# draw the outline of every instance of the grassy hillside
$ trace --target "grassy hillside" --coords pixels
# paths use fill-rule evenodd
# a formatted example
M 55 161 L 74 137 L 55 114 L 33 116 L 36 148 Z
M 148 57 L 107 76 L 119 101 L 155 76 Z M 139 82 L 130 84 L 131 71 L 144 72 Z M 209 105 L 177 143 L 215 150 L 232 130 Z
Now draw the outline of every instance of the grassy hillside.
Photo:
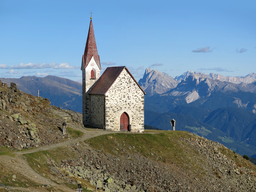
M 186 191 L 196 190 L 219 191 L 226 189 L 230 191 L 237 189 L 240 191 L 247 191 L 250 189 L 256 189 L 256 167 L 249 161 L 218 143 L 213 142 L 184 131 L 165 131 L 147 130 L 145 134 L 121 133 L 116 133 L 99 136 L 65 147 L 61 147 L 51 150 L 32 153 L 25 155 L 31 167 L 41 174 L 58 182 L 60 178 L 67 185 L 75 189 L 74 183 L 81 183 L 85 191 L 94 191 L 94 187 L 97 182 L 98 191 L 151 191 L 165 191 L 172 190 L 177 191 L 181 190 Z M 87 130 L 90 132 L 94 130 Z
M 200 191 L 204 190 L 211 191 L 234 191 L 234 189 L 240 189 L 237 191 L 248 191 L 256 189 L 256 166 L 249 161 L 218 143 L 213 142 L 188 132 L 178 131 L 146 130 L 144 134 L 126 133 L 112 133 L 95 137 L 48 150 L 28 153 L 24 156 L 29 165 L 38 173 L 42 176 L 50 179 L 56 183 L 66 186 L 74 190 L 77 188 L 77 183 L 82 183 L 83 191 L 94 192 L 96 184 L 99 191 L 160 191 L 178 190 L 187 191 L 195 190 Z M 2 167 L 2 172 L 0 172 L 0 182 L 7 186 L 19 187 L 37 189 L 41 191 L 54 190 L 51 186 L 43 187 L 37 183 L 26 178 L 12 170 Z M 9 149 L 2 148 L 2 155 L 14 155 Z M 98 131 L 93 129 L 87 129 L 87 134 Z M 73 132 L 74 137 L 80 137 L 81 133 Z M 3 171 L 8 171 L 7 176 Z
M 157 127 L 166 130 L 172 130 L 170 123 L 171 118 L 176 120 L 176 130 L 188 131 L 211 140 L 220 142 L 229 148 L 233 150 L 242 155 L 247 154 L 245 155 L 251 156 L 256 154 L 256 115 L 246 110 L 233 107 L 225 107 L 217 109 L 211 112 L 205 109 L 193 106 L 183 105 L 175 107 L 172 111 L 160 114 L 156 112 L 152 111 L 145 110 L 145 124 L 153 127 Z
M 37 97 L 37 93 L 38 89 L 40 92 L 40 96 L 49 99 L 53 105 L 58 106 L 62 105 L 63 106 L 67 107 L 75 111 L 80 112 L 82 111 L 82 98 L 81 100 L 82 94 L 81 95 L 82 89 L 82 87 L 80 83 L 67 79 L 54 76 L 47 76 L 43 78 L 39 77 L 31 76 L 25 76 L 27 77 L 22 77 L 18 79 L 14 78 L 4 78 L 0 79 L 2 82 L 10 84 L 12 82 L 16 83 L 19 89 L 26 93 L 31 94 Z

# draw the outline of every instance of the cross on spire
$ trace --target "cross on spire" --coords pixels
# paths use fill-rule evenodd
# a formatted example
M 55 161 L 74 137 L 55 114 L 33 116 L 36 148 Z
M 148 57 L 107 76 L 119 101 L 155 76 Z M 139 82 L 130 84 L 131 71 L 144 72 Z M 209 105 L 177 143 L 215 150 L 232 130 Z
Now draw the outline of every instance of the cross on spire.
M 92 12 L 90 13 L 91 15 L 90 19 L 92 20 Z

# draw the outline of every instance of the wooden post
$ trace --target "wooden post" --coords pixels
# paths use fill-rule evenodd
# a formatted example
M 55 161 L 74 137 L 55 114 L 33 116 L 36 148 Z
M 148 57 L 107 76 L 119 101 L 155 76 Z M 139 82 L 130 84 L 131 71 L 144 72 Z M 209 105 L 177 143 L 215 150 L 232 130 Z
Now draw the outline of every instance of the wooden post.
M 39 89 L 37 92 L 37 96 L 39 97 Z

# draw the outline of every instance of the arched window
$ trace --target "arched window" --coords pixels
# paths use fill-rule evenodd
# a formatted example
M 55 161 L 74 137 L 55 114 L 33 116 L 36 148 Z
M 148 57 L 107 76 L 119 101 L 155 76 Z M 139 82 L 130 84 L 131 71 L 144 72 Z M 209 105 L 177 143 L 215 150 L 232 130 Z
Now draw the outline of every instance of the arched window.
M 95 72 L 92 68 L 91 73 L 91 79 L 95 79 L 96 77 L 95 76 Z

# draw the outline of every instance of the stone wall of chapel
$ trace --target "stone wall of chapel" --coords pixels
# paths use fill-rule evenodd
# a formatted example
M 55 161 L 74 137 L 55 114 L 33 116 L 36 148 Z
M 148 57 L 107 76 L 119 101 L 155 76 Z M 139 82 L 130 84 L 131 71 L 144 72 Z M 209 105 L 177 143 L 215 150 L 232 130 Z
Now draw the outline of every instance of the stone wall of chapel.
M 89 95 L 90 110 L 89 114 L 90 114 L 89 120 L 90 118 L 90 125 L 94 127 L 103 128 L 104 128 L 105 120 L 104 113 L 105 105 L 104 107 L 105 103 L 104 95 Z
M 128 72 L 124 69 L 105 95 L 105 111 L 106 115 L 105 120 L 105 128 L 108 130 L 120 131 L 120 118 L 123 112 L 125 112 L 128 114 L 132 132 L 144 132 L 144 94 L 133 79 Z

